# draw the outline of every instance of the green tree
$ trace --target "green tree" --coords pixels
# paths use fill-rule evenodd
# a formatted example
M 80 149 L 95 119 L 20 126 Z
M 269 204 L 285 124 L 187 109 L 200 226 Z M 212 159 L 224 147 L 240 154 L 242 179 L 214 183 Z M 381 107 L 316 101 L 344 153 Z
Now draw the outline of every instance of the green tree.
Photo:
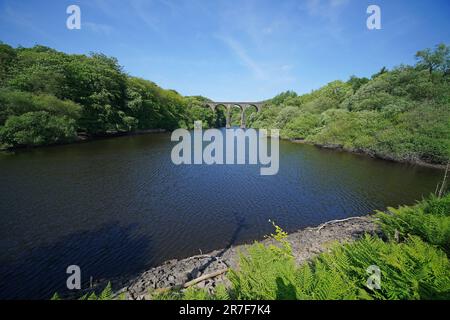
M 13 116 L 8 119 L 5 124 L 0 130 L 0 143 L 8 146 L 19 147 L 24 147 L 37 146 L 60 143 L 75 141 L 76 137 L 75 121 L 65 116 L 53 116 L 45 111 L 39 111 L 37 112 L 30 112 L 17 116 Z
M 430 49 L 421 50 L 416 53 L 416 58 L 418 61 L 418 66 L 426 68 L 431 75 L 434 71 L 438 71 L 447 74 L 450 72 L 450 47 L 442 43 L 437 45 L 434 50 Z
M 0 86 L 3 86 L 10 75 L 11 70 L 12 70 L 17 59 L 17 55 L 15 50 L 11 46 L 4 44 L 0 41 Z
M 368 78 L 364 77 L 360 78 L 353 75 L 352 75 L 348 81 L 346 82 L 352 86 L 353 92 L 355 92 L 359 90 L 362 86 L 370 81 Z

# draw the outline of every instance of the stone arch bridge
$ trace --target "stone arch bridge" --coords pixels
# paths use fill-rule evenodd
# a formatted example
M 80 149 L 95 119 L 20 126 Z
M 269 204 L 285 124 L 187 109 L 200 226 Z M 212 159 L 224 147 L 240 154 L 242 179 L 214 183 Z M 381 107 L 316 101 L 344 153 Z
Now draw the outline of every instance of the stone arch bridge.
M 229 128 L 231 127 L 231 110 L 236 107 L 241 110 L 240 117 L 240 128 L 246 128 L 245 110 L 249 108 L 254 107 L 258 113 L 261 111 L 263 106 L 263 102 L 209 102 L 205 105 L 211 108 L 215 112 L 218 107 L 221 106 L 225 107 L 226 111 L 226 127 Z

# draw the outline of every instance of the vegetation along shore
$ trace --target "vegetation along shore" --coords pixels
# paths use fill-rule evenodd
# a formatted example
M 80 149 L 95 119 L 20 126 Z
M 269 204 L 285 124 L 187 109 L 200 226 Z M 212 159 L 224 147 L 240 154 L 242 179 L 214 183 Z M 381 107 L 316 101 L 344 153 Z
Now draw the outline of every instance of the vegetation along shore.
M 0 148 L 29 147 L 74 142 L 82 138 L 121 134 L 152 129 L 171 130 L 178 128 L 191 128 L 195 120 L 202 120 L 205 127 L 221 127 L 225 125 L 224 110 L 213 111 L 204 107 L 207 98 L 199 96 L 185 97 L 173 90 L 165 90 L 150 81 L 130 76 L 122 69 L 117 60 L 101 54 L 81 55 L 70 55 L 39 45 L 31 48 L 15 47 L 0 43 Z M 246 113 L 248 125 L 254 128 L 281 129 L 281 138 L 299 140 L 312 144 L 368 154 L 383 159 L 419 164 L 428 164 L 443 167 L 450 159 L 450 47 L 441 44 L 432 49 L 426 49 L 416 53 L 416 65 L 402 65 L 390 70 L 383 68 L 369 78 L 352 76 L 348 81 L 334 81 L 315 91 L 302 95 L 287 91 L 265 102 L 262 112 L 250 109 Z M 239 124 L 239 113 L 237 109 L 232 115 L 233 125 Z
M 100 283 L 96 293 L 93 289 L 87 290 L 81 299 L 119 299 L 140 300 L 163 299 L 303 299 L 311 300 L 330 299 L 450 299 L 450 194 L 443 195 L 444 184 L 437 193 L 411 206 L 389 208 L 384 212 L 376 212 L 372 215 L 329 221 L 317 227 L 309 228 L 288 234 L 274 224 L 275 232 L 262 242 L 231 247 L 179 260 L 175 259 L 145 272 L 120 287 L 124 281 L 111 284 Z M 369 266 L 376 266 L 381 271 L 380 286 L 375 288 L 367 284 Z M 53 299 L 61 299 L 56 293 Z

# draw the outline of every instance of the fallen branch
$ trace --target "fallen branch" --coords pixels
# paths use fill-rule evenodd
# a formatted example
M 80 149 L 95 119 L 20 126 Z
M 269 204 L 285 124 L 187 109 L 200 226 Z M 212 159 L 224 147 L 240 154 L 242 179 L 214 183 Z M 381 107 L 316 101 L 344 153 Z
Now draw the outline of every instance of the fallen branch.
M 183 288 L 187 288 L 205 280 L 218 276 L 228 271 L 228 268 L 224 268 L 208 274 L 203 275 L 197 278 L 187 282 L 184 285 L 183 283 Z
M 444 194 L 444 193 L 446 185 L 447 175 L 449 170 L 450 162 L 450 160 L 447 164 L 444 176 L 441 187 L 440 188 L 439 193 L 437 195 L 440 199 Z
M 313 230 L 317 229 L 315 230 L 318 232 L 319 232 L 326 226 L 330 224 L 336 223 L 343 222 L 356 219 L 366 219 L 366 217 L 351 217 L 349 218 L 333 220 L 326 222 L 322 224 L 315 228 L 310 228 Z
M 206 254 L 201 254 L 197 255 L 191 256 L 185 259 L 186 260 L 198 259 L 207 258 L 215 258 L 217 257 L 212 255 Z
M 176 290 L 185 289 L 201 282 L 218 276 L 222 274 L 223 274 L 229 270 L 229 268 L 225 268 L 213 272 L 208 274 L 206 274 L 192 280 L 180 285 L 176 285 L 171 287 L 161 288 L 155 290 L 154 293 L 160 294 L 161 293 L 167 292 L 172 290 Z M 150 296 L 146 296 L 147 299 L 147 297 L 151 299 L 151 294 Z

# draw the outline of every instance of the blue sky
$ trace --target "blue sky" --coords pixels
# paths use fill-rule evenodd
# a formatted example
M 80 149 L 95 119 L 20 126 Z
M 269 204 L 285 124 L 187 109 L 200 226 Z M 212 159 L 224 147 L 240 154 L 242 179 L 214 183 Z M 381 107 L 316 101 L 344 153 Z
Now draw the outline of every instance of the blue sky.
M 11 45 L 31 46 L 41 44 L 69 53 L 101 52 L 116 57 L 129 74 L 151 80 L 166 88 L 174 89 L 185 95 L 203 95 L 217 101 L 257 101 L 272 97 L 282 91 L 289 90 L 306 93 L 336 79 L 347 80 L 350 75 L 369 76 L 384 66 L 390 67 L 405 63 L 414 63 L 414 52 L 443 42 L 450 45 L 450 0 L 370 0 L 275 0 L 271 1 L 259 0 L 95 0 L 71 1 L 0 0 L 0 40 Z M 368 30 L 366 26 L 367 8 L 371 4 L 380 5 L 382 15 L 382 30 Z M 81 7 L 81 30 L 67 30 L 66 25 L 66 9 L 71 3 Z

